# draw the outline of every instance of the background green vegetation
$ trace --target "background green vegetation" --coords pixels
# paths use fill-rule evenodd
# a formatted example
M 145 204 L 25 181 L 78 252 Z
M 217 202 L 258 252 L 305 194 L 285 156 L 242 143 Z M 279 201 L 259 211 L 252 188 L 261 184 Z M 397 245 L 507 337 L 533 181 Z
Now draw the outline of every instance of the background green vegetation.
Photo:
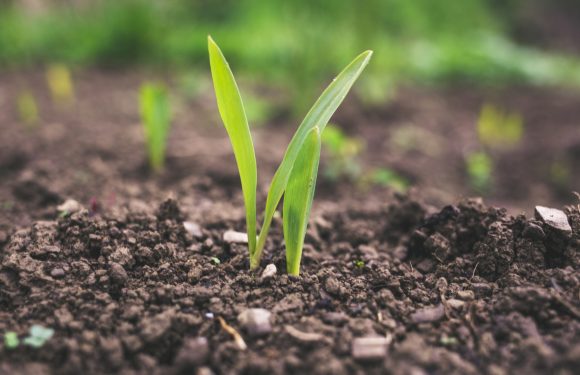
M 576 58 L 553 54 L 516 44 L 509 38 L 513 15 L 525 2 L 518 0 L 497 1 L 493 0 L 376 0 L 354 1 L 319 0 L 226 0 L 166 1 L 142 0 L 108 1 L 88 1 L 76 6 L 55 4 L 40 11 L 24 8 L 16 1 L 0 4 L 0 66 L 7 68 L 53 63 L 63 63 L 75 66 L 124 66 L 145 65 L 180 72 L 191 71 L 195 68 L 207 70 L 205 37 L 211 33 L 220 44 L 241 76 L 249 80 L 279 84 L 286 87 L 300 102 L 310 103 L 320 88 L 319 83 L 335 74 L 354 54 L 364 49 L 374 49 L 374 60 L 358 88 L 362 98 L 372 102 L 385 100 L 398 84 L 406 82 L 439 83 L 465 81 L 487 84 L 528 82 L 533 84 L 580 85 L 580 64 Z

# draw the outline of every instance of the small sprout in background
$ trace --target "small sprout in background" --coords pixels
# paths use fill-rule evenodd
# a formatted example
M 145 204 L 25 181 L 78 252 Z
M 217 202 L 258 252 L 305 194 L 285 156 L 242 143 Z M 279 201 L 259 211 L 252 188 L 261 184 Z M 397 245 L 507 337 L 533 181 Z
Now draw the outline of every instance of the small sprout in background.
M 485 104 L 482 108 L 477 124 L 478 137 L 482 145 L 489 147 L 511 147 L 519 143 L 523 137 L 524 129 L 523 120 L 520 114 L 505 112 L 489 104 Z
M 274 108 L 269 101 L 265 100 L 263 97 L 256 94 L 252 94 L 250 95 L 246 95 L 244 102 L 245 107 L 247 116 L 249 123 L 253 123 L 252 127 L 258 127 L 266 123 L 273 116 Z
M 4 334 L 4 344 L 5 348 L 10 349 L 14 349 L 18 347 L 20 343 L 17 333 L 12 331 L 9 331 Z
M 480 192 L 487 192 L 491 187 L 492 182 L 493 160 L 484 152 L 475 152 L 468 155 L 466 159 L 466 168 L 470 182 L 473 188 Z
M 29 331 L 29 334 L 23 341 L 24 344 L 30 346 L 34 348 L 39 348 L 45 345 L 45 344 L 54 334 L 54 330 L 50 328 L 46 328 L 40 325 L 32 325 Z
M 211 257 L 211 259 L 210 259 L 212 263 L 215 263 L 213 264 L 217 265 L 221 264 L 221 262 L 219 258 L 215 257 Z
M 166 144 L 172 118 L 169 97 L 166 87 L 160 84 L 146 83 L 141 86 L 139 99 L 141 119 L 144 129 L 150 168 L 157 173 L 163 170 L 165 160 Z
M 360 260 L 357 260 L 353 261 L 354 266 L 359 269 L 360 269 L 364 268 L 365 264 L 365 262 L 364 261 L 359 259 Z
M 293 275 L 299 276 L 302 248 L 315 188 L 321 145 L 321 136 L 330 118 L 344 99 L 370 59 L 372 52 L 366 51 L 354 59 L 328 86 L 308 113 L 294 135 L 288 146 L 283 159 L 272 180 L 267 197 L 263 225 L 256 241 L 256 201 L 257 179 L 257 168 L 254 147 L 246 114 L 239 90 L 232 72 L 223 54 L 212 38 L 208 36 L 208 43 L 211 71 L 219 112 L 231 142 L 240 177 L 246 212 L 246 221 L 251 270 L 258 267 L 273 217 L 282 198 L 284 195 L 283 216 L 283 227 L 286 246 L 287 272 Z
M 458 344 L 458 339 L 452 336 L 442 335 L 440 339 L 440 343 L 445 346 L 453 346 Z
M 23 91 L 18 95 L 17 102 L 17 108 L 19 119 L 27 128 L 32 129 L 37 127 L 39 119 L 39 114 L 38 109 L 37 102 L 35 98 L 31 92 L 27 91 Z
M 46 78 L 51 95 L 54 102 L 60 105 L 65 105 L 72 104 L 75 98 L 74 87 L 70 71 L 66 65 L 62 64 L 53 64 L 48 67 L 46 74 Z
M 404 177 L 400 175 L 396 172 L 390 169 L 386 168 L 378 168 L 371 172 L 369 176 L 369 180 L 374 184 L 382 186 L 391 188 L 399 192 L 404 192 L 408 189 L 410 184 L 408 180 Z
M 198 71 L 187 71 L 189 72 L 180 75 L 177 79 L 177 84 L 179 91 L 186 99 L 191 100 L 195 99 L 207 92 L 211 86 L 211 84 L 208 78 L 205 74 L 202 74 Z
M 347 136 L 340 128 L 332 124 L 326 126 L 321 138 L 323 145 L 327 151 L 328 161 L 324 171 L 324 176 L 333 181 L 342 178 L 347 178 L 355 180 L 361 175 L 361 166 L 358 157 L 365 147 L 364 142 L 357 138 Z
M 562 161 L 554 161 L 550 166 L 550 180 L 556 185 L 567 189 L 569 185 L 570 181 L 571 173 L 570 169 L 566 162 Z

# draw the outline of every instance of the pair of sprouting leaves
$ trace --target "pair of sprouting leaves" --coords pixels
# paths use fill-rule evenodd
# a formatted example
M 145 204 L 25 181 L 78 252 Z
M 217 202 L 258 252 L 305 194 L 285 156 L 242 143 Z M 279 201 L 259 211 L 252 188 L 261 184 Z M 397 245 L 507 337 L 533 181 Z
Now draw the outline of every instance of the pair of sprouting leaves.
M 354 59 L 332 82 L 322 94 L 301 123 L 289 144 L 283 159 L 272 180 L 267 198 L 263 224 L 257 237 L 256 201 L 257 169 L 254 147 L 241 97 L 232 72 L 223 54 L 212 38 L 208 36 L 208 44 L 212 77 L 219 111 L 232 145 L 240 176 L 246 212 L 246 219 L 251 270 L 258 267 L 272 219 L 280 200 L 284 195 L 283 212 L 283 225 L 288 273 L 298 276 L 303 244 L 314 193 L 321 149 L 321 135 L 330 118 L 344 99 L 352 86 L 366 66 L 373 52 L 366 51 Z

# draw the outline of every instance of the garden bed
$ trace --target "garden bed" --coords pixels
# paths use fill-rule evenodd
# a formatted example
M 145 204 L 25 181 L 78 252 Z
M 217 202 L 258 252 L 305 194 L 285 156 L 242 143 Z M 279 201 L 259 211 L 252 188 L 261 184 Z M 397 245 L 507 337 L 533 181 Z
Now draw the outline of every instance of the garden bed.
M 361 113 L 351 105 L 337 115 L 337 122 L 369 143 L 364 162 L 374 166 L 393 163 L 420 188 L 403 196 L 382 188 L 359 191 L 351 184 L 320 181 L 306 242 L 301 277 L 286 276 L 280 220 L 275 220 L 260 270 L 250 273 L 246 245 L 223 240 L 227 230 L 245 230 L 243 204 L 230 148 L 215 113 L 212 96 L 177 106 L 177 117 L 170 137 L 167 170 L 162 176 L 148 175 L 136 102 L 140 75 L 89 73 L 77 81 L 77 104 L 66 109 L 53 106 L 43 89 L 41 76 L 28 76 L 39 93 L 42 121 L 36 129 L 27 130 L 18 123 L 9 92 L 23 84 L 18 75 L 3 78 L 0 119 L 3 135 L 0 142 L 0 332 L 15 331 L 22 339 L 33 324 L 54 329 L 54 335 L 41 348 L 0 346 L 0 373 L 218 373 L 302 373 L 323 374 L 360 373 L 571 373 L 580 366 L 580 284 L 579 275 L 580 212 L 574 197 L 545 183 L 529 166 L 531 154 L 536 166 L 558 151 L 572 162 L 577 160 L 576 93 L 531 91 L 526 102 L 512 99 L 511 105 L 530 119 L 523 148 L 499 157 L 514 162 L 500 167 L 498 201 L 515 213 L 528 209 L 528 218 L 485 205 L 478 199 L 450 202 L 450 196 L 468 195 L 461 170 L 461 142 L 449 143 L 436 161 L 417 150 L 403 156 L 394 155 L 386 142 L 397 128 L 413 122 L 436 139 L 468 139 L 481 104 L 491 96 L 483 92 L 463 96 L 463 89 L 434 92 L 409 88 L 383 110 Z M 295 127 L 283 121 L 255 130 L 258 161 L 261 166 L 259 202 L 263 202 L 267 184 Z M 533 217 L 530 209 L 538 204 L 564 206 L 570 230 Z M 268 315 L 251 307 L 269 311 L 268 324 L 252 326 L 238 315 Z M 522 171 L 520 183 L 530 189 L 513 189 L 511 171 Z M 242 336 L 247 349 L 227 331 L 231 327 Z M 277 267 L 275 275 L 262 275 L 269 263 Z M 512 96 L 505 92 L 492 94 L 499 101 Z M 544 127 L 549 117 L 558 131 Z

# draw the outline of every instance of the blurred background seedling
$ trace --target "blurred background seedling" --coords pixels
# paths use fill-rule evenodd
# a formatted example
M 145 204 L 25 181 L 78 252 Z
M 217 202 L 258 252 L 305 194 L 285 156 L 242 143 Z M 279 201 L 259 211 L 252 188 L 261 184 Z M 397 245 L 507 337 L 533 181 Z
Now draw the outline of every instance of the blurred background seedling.
M 139 104 L 142 124 L 144 129 L 149 165 L 152 170 L 157 173 L 161 172 L 164 168 L 167 139 L 171 125 L 172 115 L 169 95 L 166 86 L 162 84 L 147 82 L 141 86 L 139 94 Z
M 39 348 L 45 345 L 47 341 L 51 339 L 54 334 L 54 330 L 51 328 L 47 328 L 43 326 L 39 325 L 32 325 L 29 330 L 29 335 L 23 340 L 23 344 L 30 346 L 34 348 Z
M 471 186 L 477 191 L 481 193 L 487 192 L 491 189 L 492 185 L 493 161 L 489 155 L 482 151 L 481 151 L 468 154 L 465 160 L 467 172 Z
M 73 104 L 75 100 L 75 94 L 73 81 L 71 73 L 68 67 L 63 64 L 53 64 L 48 66 L 46 73 L 46 78 L 48 86 L 53 102 L 62 106 Z
M 9 331 L 4 334 L 4 344 L 5 348 L 10 349 L 15 349 L 22 344 L 34 348 L 40 348 L 44 346 L 53 336 L 55 332 L 54 329 L 35 324 L 30 327 L 28 335 L 24 339 L 20 340 L 17 333 L 13 331 Z
M 403 192 L 407 191 L 410 185 L 409 180 L 393 170 L 388 168 L 377 168 L 368 173 L 366 180 L 375 185 L 387 187 L 399 192 Z
M 326 163 L 323 174 L 328 180 L 335 181 L 344 178 L 354 181 L 358 179 L 362 172 L 361 163 L 359 159 L 361 153 L 365 147 L 364 141 L 359 138 L 347 136 L 336 124 L 328 124 L 323 133 L 321 138 L 324 151 L 326 158 Z
M 5 348 L 10 349 L 14 349 L 18 347 L 20 343 L 17 333 L 12 331 L 9 331 L 4 334 L 4 344 Z
M 19 93 L 17 99 L 17 110 L 20 122 L 29 129 L 37 128 L 39 121 L 39 114 L 37 102 L 33 94 L 30 91 L 26 90 Z
M 504 111 L 490 104 L 485 104 L 481 110 L 477 124 L 478 139 L 483 146 L 493 148 L 508 148 L 517 145 L 521 140 L 524 134 L 524 126 L 522 116 L 517 113 Z

